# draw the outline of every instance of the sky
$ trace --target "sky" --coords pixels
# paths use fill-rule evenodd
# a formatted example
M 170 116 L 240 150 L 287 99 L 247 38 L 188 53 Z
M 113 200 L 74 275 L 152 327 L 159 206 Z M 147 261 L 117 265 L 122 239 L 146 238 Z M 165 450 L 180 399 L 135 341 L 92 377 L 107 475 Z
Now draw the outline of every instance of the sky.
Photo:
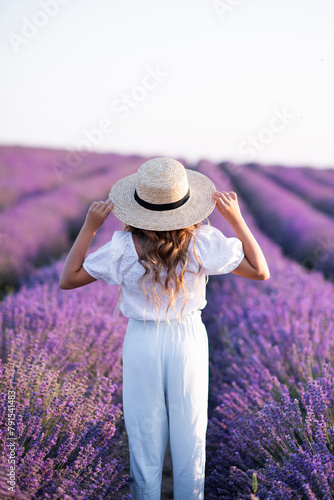
M 3 71 L 0 83 L 0 143 L 153 156 L 181 157 L 192 163 L 204 158 L 213 161 L 253 162 L 293 166 L 334 167 L 333 133 L 334 129 L 334 2 L 330 0 L 146 0 L 14 0 L 0 0 L 0 58 Z

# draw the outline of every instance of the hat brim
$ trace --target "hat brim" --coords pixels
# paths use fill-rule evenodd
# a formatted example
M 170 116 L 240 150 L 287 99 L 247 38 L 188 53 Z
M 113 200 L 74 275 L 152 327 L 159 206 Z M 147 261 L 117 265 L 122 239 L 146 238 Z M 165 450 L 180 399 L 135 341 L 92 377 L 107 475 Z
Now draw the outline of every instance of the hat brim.
M 138 204 L 134 197 L 136 185 L 136 173 L 125 177 L 119 180 L 111 189 L 108 197 L 112 200 L 114 205 L 112 211 L 116 218 L 129 225 L 138 228 L 150 230 L 165 231 L 188 227 L 204 220 L 215 209 L 215 202 L 212 195 L 216 190 L 215 186 L 209 178 L 199 172 L 188 169 L 184 169 L 186 170 L 190 192 L 190 196 L 188 200 L 184 205 L 172 210 L 160 211 L 156 211 L 145 208 Z

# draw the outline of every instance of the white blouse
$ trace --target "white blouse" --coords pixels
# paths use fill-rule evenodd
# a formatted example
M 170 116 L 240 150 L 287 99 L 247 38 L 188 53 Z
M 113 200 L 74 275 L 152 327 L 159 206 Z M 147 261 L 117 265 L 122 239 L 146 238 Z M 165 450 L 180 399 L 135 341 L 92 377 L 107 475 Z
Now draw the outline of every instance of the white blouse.
M 143 320 L 166 321 L 166 310 L 170 299 L 166 291 L 162 291 L 159 311 L 150 293 L 152 282 L 150 276 L 146 277 L 145 288 L 149 295 L 149 301 L 145 311 L 147 297 L 138 282 L 139 278 L 145 273 L 144 267 L 140 264 L 131 231 L 115 231 L 111 240 L 96 251 L 87 256 L 83 264 L 84 269 L 93 277 L 97 279 L 102 279 L 111 285 L 118 285 L 122 287 L 122 301 L 119 309 L 125 317 Z M 198 262 L 193 251 L 193 237 L 188 248 L 188 257 L 187 270 L 184 277 L 188 293 L 187 300 L 183 314 L 184 315 L 195 309 L 203 309 L 206 305 L 206 275 L 216 275 L 229 273 L 236 269 L 245 256 L 241 240 L 235 237 L 226 237 L 217 228 L 207 225 L 203 225 L 193 230 L 196 237 L 196 252 L 202 264 L 201 270 L 198 276 L 198 284 L 196 289 L 196 278 L 193 272 L 198 273 Z M 184 293 L 182 288 L 175 300 L 175 311 L 171 305 L 168 312 L 169 321 L 180 315 L 184 301 Z M 162 270 L 160 277 L 163 283 L 166 275 L 166 270 Z M 156 288 L 160 296 L 161 290 L 160 285 L 156 284 Z M 177 269 L 181 270 L 181 264 Z

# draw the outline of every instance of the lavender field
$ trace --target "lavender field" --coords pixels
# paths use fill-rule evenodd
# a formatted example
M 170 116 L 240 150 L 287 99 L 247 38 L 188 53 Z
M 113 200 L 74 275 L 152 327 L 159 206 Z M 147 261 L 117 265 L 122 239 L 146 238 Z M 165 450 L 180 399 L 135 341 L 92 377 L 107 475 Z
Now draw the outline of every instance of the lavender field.
M 117 288 L 100 281 L 75 290 L 60 290 L 58 282 L 64 259 L 92 201 L 106 198 L 110 187 L 116 180 L 135 171 L 146 158 L 113 154 L 84 156 L 77 166 L 70 165 L 64 151 L 2 147 L 0 151 L 1 201 L 0 206 L 1 353 L 0 362 L 0 499 L 94 500 L 129 498 L 129 465 L 121 402 L 122 380 L 121 351 L 127 320 L 114 311 L 117 300 Z M 210 277 L 207 289 L 208 304 L 202 315 L 209 334 L 210 366 L 209 421 L 207 439 L 206 498 L 218 500 L 334 500 L 334 262 L 333 171 L 249 165 L 215 164 L 203 160 L 196 165 L 184 165 L 210 176 L 218 190 L 237 191 L 242 214 L 262 248 L 272 276 L 264 282 L 252 281 L 232 274 Z M 122 224 L 111 215 L 93 239 L 89 253 L 108 241 L 114 230 L 122 229 Z M 227 236 L 234 236 L 234 231 L 215 209 L 209 220 Z M 11 478 L 15 485 L 15 493 L 8 490 Z M 173 498 L 168 491 L 162 498 Z

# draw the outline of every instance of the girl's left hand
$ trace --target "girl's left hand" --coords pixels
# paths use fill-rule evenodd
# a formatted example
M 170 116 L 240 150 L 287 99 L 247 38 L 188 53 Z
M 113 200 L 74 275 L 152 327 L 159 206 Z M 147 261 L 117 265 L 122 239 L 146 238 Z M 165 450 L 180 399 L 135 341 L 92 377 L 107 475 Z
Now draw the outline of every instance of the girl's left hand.
M 108 216 L 111 212 L 113 208 L 113 202 L 109 199 L 105 201 L 93 202 L 89 208 L 85 221 L 84 225 L 94 232 L 96 232 L 99 227 L 104 223 Z

